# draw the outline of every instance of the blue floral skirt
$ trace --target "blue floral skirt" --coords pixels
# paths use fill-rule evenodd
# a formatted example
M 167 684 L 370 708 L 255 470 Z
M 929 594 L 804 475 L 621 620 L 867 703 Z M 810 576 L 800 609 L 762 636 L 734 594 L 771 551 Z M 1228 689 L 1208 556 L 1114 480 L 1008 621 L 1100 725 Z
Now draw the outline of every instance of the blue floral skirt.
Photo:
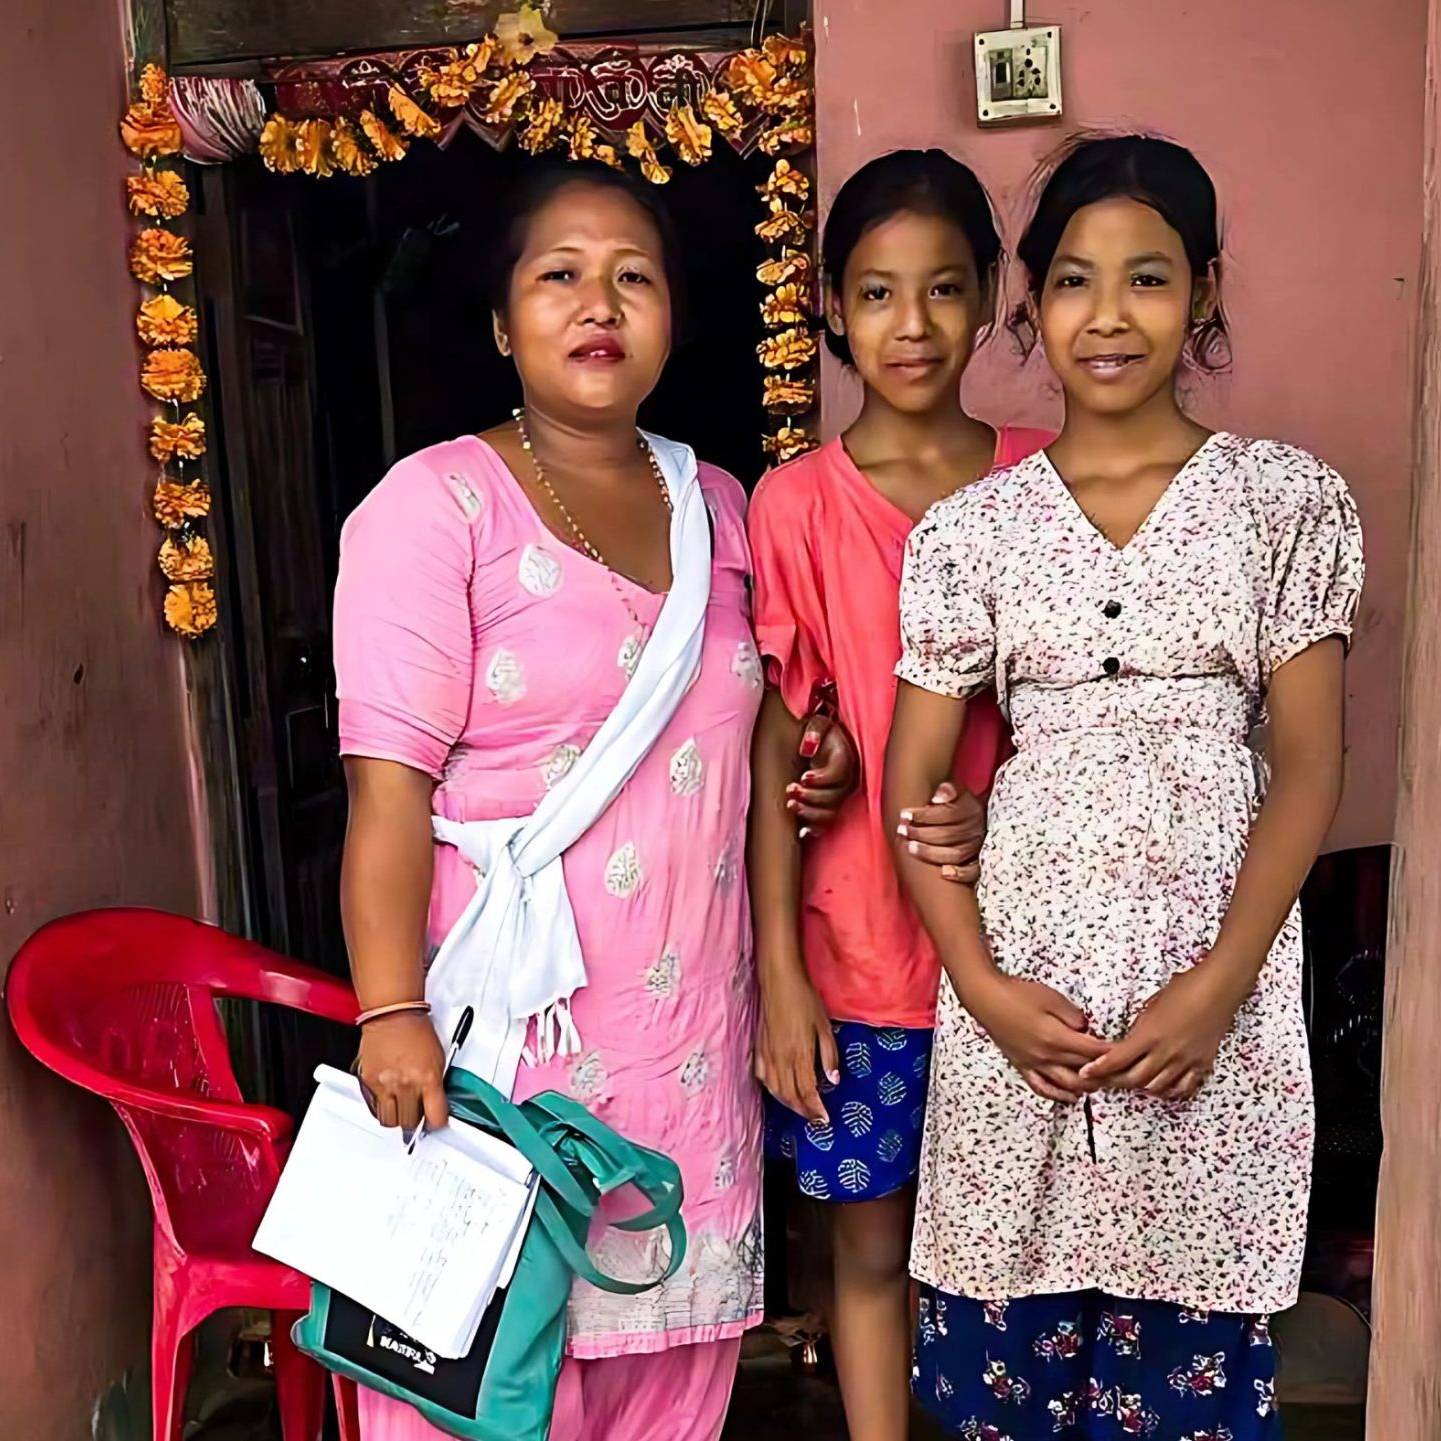
M 933 1032 L 929 1029 L 880 1028 L 856 1022 L 834 1022 L 841 1079 L 835 1087 L 822 1079 L 820 1087 L 829 1123 L 809 1122 L 768 1096 L 766 1100 L 766 1157 L 794 1163 L 801 1194 L 821 1201 L 854 1202 L 882 1198 L 914 1180 L 918 1169 Z
M 961 1441 L 1118 1441 L 1131 1436 L 1161 1441 L 1279 1441 L 1281 1430 L 1275 1395 L 1274 1356 L 1267 1318 L 1188 1310 L 1160 1300 L 1121 1300 L 1093 1290 L 988 1302 L 952 1296 L 923 1285 L 912 1382 L 917 1399 Z

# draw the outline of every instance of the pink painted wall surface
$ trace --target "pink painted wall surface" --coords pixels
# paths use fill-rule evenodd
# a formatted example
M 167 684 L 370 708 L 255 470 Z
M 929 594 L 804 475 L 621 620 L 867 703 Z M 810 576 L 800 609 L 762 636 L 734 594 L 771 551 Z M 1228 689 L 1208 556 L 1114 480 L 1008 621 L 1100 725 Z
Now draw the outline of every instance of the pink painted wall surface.
M 1065 123 L 982 132 L 976 120 L 972 35 L 1006 25 L 1008 6 L 992 0 L 816 0 L 819 169 L 823 206 L 859 163 L 893 148 L 936 145 L 969 162 L 992 191 L 1013 245 L 1032 169 L 1072 126 L 1154 128 L 1191 146 L 1211 171 L 1221 195 L 1227 243 L 1226 301 L 1233 324 L 1235 365 L 1225 377 L 1193 386 L 1193 408 L 1204 422 L 1246 433 L 1278 436 L 1318 452 L 1345 474 L 1355 489 L 1367 530 L 1370 576 L 1348 677 L 1350 740 L 1346 796 L 1329 844 L 1340 847 L 1390 841 L 1393 829 L 1399 668 L 1412 466 L 1413 340 L 1420 249 L 1426 0 L 1402 0 L 1381 9 L 1351 0 L 1220 0 L 1101 4 L 1064 0 L 1029 7 L 1028 20 L 1063 25 Z M 987 419 L 1054 425 L 1061 414 L 1056 386 L 1039 354 L 1025 367 L 1004 335 L 977 360 L 966 386 L 971 409 Z M 833 365 L 825 379 L 826 430 L 834 434 L 853 414 L 856 389 Z
M 115 129 L 125 96 L 119 13 L 113 0 L 4 0 L 5 78 L 0 98 L 0 192 L 6 200 L 0 280 L 0 919 L 0 971 L 32 930 L 58 913 L 123 901 L 193 912 L 197 901 L 189 781 L 184 767 L 180 649 L 161 633 L 143 432 L 147 411 L 135 386 L 133 314 L 138 288 L 128 279 L 122 178 L 128 166 Z M 138 1165 L 112 1111 L 40 1070 L 0 1019 L 0 1308 L 6 1323 L 0 1354 L 0 1436 L 22 1441 L 77 1441 L 89 1435 L 95 1397 L 148 1350 L 149 1207 Z

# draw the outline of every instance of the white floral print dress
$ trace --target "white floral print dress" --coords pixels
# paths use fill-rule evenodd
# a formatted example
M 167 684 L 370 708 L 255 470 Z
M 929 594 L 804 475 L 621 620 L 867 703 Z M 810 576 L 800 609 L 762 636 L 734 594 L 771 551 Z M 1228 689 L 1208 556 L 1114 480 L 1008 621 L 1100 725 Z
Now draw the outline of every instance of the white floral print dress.
M 1177 475 L 1133 539 L 1118 549 L 1089 522 L 1043 451 L 938 503 L 911 535 L 901 596 L 902 680 L 958 698 L 995 684 L 1019 750 L 993 792 L 978 893 L 985 931 L 999 967 L 1057 988 L 1088 1014 L 1098 1035 L 1119 1040 L 1155 991 L 1206 954 L 1228 906 L 1264 786 L 1264 765 L 1249 745 L 1273 670 L 1317 641 L 1350 634 L 1364 574 L 1359 523 L 1344 481 L 1314 456 L 1280 443 L 1215 433 Z M 943 983 L 920 1178 L 912 1273 L 950 1294 L 999 1298 L 1091 1288 L 1218 1311 L 1268 1313 L 1295 1300 L 1302 1254 L 1313 1142 L 1313 1104 L 1302 1009 L 1299 914 L 1293 910 L 1197 1097 L 1172 1103 L 1134 1092 L 1100 1092 L 1086 1109 L 1037 1097 Z

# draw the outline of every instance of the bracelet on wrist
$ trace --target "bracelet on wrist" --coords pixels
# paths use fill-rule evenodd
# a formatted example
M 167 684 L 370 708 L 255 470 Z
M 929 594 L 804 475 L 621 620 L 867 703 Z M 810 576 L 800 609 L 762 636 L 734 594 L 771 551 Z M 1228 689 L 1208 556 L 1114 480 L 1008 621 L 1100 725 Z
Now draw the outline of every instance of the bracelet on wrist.
M 357 1017 L 355 1023 L 357 1027 L 362 1027 L 374 1020 L 393 1015 L 408 1014 L 429 1014 L 431 1009 L 430 1004 L 423 1000 L 410 1000 L 396 1002 L 372 1008 L 361 1012 Z

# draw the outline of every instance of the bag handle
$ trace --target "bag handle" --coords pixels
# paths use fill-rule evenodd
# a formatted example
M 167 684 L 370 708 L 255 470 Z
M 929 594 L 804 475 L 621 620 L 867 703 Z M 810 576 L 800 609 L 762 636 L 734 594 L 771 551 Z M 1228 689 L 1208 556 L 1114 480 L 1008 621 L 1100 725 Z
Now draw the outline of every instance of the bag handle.
M 521 1108 L 502 1096 L 493 1086 L 471 1073 L 457 1068 L 452 1070 L 447 1080 L 447 1091 L 457 1115 L 481 1124 L 489 1122 L 524 1155 L 545 1183 L 557 1192 L 568 1207 L 586 1216 L 594 1214 L 595 1205 L 551 1146 L 544 1139 Z
M 654 1279 L 636 1282 L 610 1276 L 595 1265 L 585 1247 L 578 1242 L 548 1193 L 542 1190 L 536 1196 L 535 1219 L 541 1222 L 564 1259 L 577 1275 L 599 1289 L 618 1295 L 639 1295 L 669 1280 L 679 1268 L 685 1256 L 687 1239 L 685 1227 L 677 1215 L 665 1223 L 670 1248 L 670 1259 L 664 1272 Z
M 549 1091 L 518 1106 L 481 1078 L 458 1068 L 451 1072 L 446 1084 L 458 1116 L 492 1124 L 529 1160 L 546 1185 L 537 1190 L 535 1214 L 572 1270 L 598 1288 L 620 1295 L 638 1295 L 671 1278 L 680 1266 L 687 1250 L 687 1232 L 679 1215 L 684 1194 L 679 1168 L 671 1158 L 626 1140 L 574 1100 Z M 600 1272 L 561 1214 L 560 1207 L 547 1188 L 553 1189 L 565 1206 L 588 1220 L 596 1207 L 528 1115 L 527 1109 L 570 1131 L 580 1143 L 572 1147 L 603 1189 L 594 1161 L 601 1161 L 611 1189 L 627 1182 L 634 1184 L 651 1206 L 645 1213 L 614 1223 L 616 1228 L 632 1232 L 665 1227 L 671 1255 L 666 1270 L 654 1280 L 629 1282 Z
M 618 1229 L 643 1232 L 668 1223 L 679 1214 L 684 1196 L 680 1167 L 669 1156 L 625 1139 L 572 1098 L 548 1091 L 529 1099 L 524 1106 L 573 1131 L 583 1144 L 577 1147 L 603 1194 L 631 1182 L 651 1203 L 651 1208 L 639 1215 L 611 1223 Z M 604 1166 L 593 1165 L 592 1150 Z

